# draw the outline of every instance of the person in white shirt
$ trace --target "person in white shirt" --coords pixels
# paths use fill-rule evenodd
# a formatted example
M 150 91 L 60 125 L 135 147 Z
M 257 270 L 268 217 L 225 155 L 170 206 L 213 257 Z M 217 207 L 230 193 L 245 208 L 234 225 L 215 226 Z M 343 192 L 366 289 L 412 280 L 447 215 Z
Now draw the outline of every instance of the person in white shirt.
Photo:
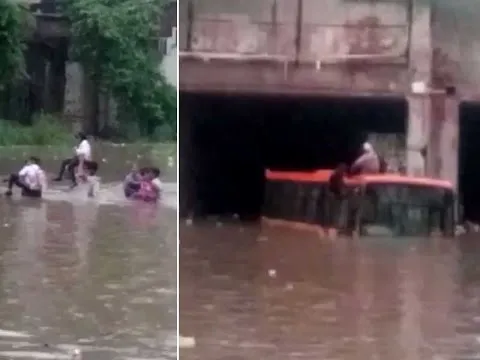
M 12 194 L 12 190 L 14 185 L 18 187 L 22 190 L 22 196 L 39 198 L 42 196 L 42 192 L 46 189 L 46 178 L 45 173 L 40 166 L 40 160 L 36 157 L 31 157 L 17 174 L 11 174 L 8 180 L 8 189 L 5 195 L 10 197 Z
M 374 174 L 380 172 L 380 159 L 378 155 L 371 144 L 367 142 L 365 142 L 362 147 L 363 151 L 362 155 L 356 159 L 351 168 L 350 172 L 353 174 L 363 174 L 367 173 Z
M 63 160 L 61 166 L 58 176 L 53 181 L 62 181 L 65 171 L 69 171 L 68 172 L 72 181 L 72 187 L 76 186 L 77 182 L 75 172 L 77 168 L 81 165 L 83 171 L 83 167 L 87 165 L 92 161 L 92 149 L 87 137 L 84 133 L 81 132 L 77 134 L 77 137 L 80 141 L 79 145 L 74 148 L 75 155 L 71 158 Z

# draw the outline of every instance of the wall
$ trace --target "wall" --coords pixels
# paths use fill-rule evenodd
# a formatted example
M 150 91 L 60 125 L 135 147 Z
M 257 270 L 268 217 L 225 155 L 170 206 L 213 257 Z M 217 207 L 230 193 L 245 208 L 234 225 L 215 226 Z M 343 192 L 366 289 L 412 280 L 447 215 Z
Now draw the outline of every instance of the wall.
M 478 56 L 480 52 L 480 41 L 478 37 L 480 29 L 480 2 L 475 0 L 450 1 L 446 0 L 436 0 L 433 4 L 432 10 L 433 14 L 432 30 L 434 80 L 439 86 L 448 85 L 456 85 L 461 97 L 465 99 L 480 99 L 478 87 L 480 83 L 480 62 Z
M 407 85 L 407 66 L 410 14 L 407 0 L 398 0 L 367 2 L 355 2 L 340 0 L 327 0 L 320 2 L 313 0 L 247 0 L 240 2 L 232 0 L 199 0 L 191 3 L 187 1 L 180 2 L 180 27 L 184 30 L 180 33 L 181 79 L 180 89 L 195 91 L 204 88 L 223 90 L 257 90 L 271 91 L 281 86 L 287 91 L 290 87 L 295 92 L 328 91 L 356 89 L 360 92 L 402 92 Z M 230 89 L 224 80 L 228 73 L 229 83 L 237 85 Z
M 176 40 L 173 36 L 167 39 L 167 48 L 168 50 L 164 56 L 161 66 L 161 68 L 168 80 L 172 85 L 177 86 L 178 58 L 178 53 L 176 44 Z

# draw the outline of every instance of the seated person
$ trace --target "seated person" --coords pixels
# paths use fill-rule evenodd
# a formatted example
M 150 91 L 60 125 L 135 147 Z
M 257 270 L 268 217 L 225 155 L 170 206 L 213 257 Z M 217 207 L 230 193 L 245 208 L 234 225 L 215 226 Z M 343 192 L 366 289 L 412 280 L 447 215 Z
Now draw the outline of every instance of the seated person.
M 76 135 L 80 141 L 79 145 L 74 148 L 74 155 L 72 158 L 66 159 L 62 161 L 60 169 L 58 176 L 53 181 L 62 181 L 64 174 L 67 170 L 69 174 L 72 181 L 72 187 L 74 187 L 78 184 L 76 182 L 77 178 L 75 175 L 75 171 L 81 164 L 88 163 L 92 161 L 92 149 L 87 137 L 84 133 L 80 133 Z
M 160 197 L 162 185 L 159 178 L 160 172 L 158 168 L 150 168 L 146 173 L 140 183 L 140 189 L 133 194 L 131 198 L 148 202 L 157 202 Z
M 131 171 L 125 178 L 123 184 L 123 186 L 125 197 L 129 198 L 140 189 L 142 180 L 148 170 L 147 168 L 143 168 L 139 170 L 137 170 L 136 166 L 134 166 Z
M 362 155 L 358 157 L 352 165 L 350 171 L 351 175 L 365 174 L 368 173 L 372 174 L 379 173 L 380 167 L 380 161 L 379 157 L 370 143 L 367 142 L 363 144 Z
M 31 156 L 29 159 L 21 170 L 16 174 L 11 174 L 8 180 L 8 189 L 5 195 L 11 197 L 14 184 L 22 190 L 22 196 L 39 198 L 42 196 L 42 192 L 46 189 L 46 178 L 45 173 L 40 166 L 40 160 L 36 157 Z

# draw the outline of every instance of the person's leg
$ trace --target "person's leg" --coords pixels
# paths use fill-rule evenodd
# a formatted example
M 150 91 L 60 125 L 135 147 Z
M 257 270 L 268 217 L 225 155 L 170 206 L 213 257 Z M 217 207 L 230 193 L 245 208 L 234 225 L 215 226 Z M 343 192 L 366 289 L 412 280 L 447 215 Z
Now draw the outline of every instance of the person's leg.
M 58 176 L 53 180 L 55 181 L 62 181 L 64 173 L 70 165 L 73 159 L 71 157 L 70 159 L 66 159 L 62 161 L 60 169 Z
M 27 188 L 22 188 L 22 196 L 26 197 L 37 198 L 41 198 L 42 196 L 42 194 L 41 190 L 34 190 Z
M 77 184 L 76 174 L 75 171 L 76 169 L 79 165 L 79 161 L 78 157 L 73 157 L 75 158 L 72 158 L 70 163 L 68 166 L 68 172 L 72 180 L 72 186 L 76 186 Z
M 22 189 L 22 191 L 26 189 L 29 190 L 28 186 L 22 182 L 18 174 L 11 174 L 8 180 L 8 191 L 7 189 L 6 195 L 8 196 L 12 195 L 12 190 L 14 185 L 15 185 Z

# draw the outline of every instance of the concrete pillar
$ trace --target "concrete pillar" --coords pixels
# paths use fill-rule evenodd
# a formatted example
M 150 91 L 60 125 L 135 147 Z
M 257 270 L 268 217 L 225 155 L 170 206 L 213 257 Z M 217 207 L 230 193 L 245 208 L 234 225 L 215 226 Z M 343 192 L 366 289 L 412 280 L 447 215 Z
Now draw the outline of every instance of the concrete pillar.
M 195 164 L 193 144 L 192 121 L 194 121 L 190 112 L 191 108 L 188 96 L 180 96 L 180 115 L 178 127 L 179 131 L 179 155 L 179 181 L 180 197 L 179 216 L 184 217 L 188 216 L 194 211 L 196 194 L 194 164 Z
M 66 78 L 64 102 L 64 114 L 65 118 L 69 119 L 76 131 L 80 128 L 84 117 L 85 117 L 84 84 L 84 74 L 82 66 L 76 62 L 70 62 L 66 64 Z
M 411 27 L 409 60 L 411 75 L 411 83 L 420 82 L 425 84 L 427 89 L 431 84 L 432 62 L 431 9 L 430 0 L 413 0 L 412 21 Z M 429 141 L 429 132 L 431 116 L 431 100 L 428 94 L 409 94 L 407 98 L 409 110 L 408 112 L 407 137 L 406 141 L 407 149 L 406 160 L 407 174 L 419 176 L 425 175 L 430 171 L 426 168 L 428 161 L 422 157 L 420 151 Z
M 439 127 L 439 148 L 438 155 L 440 158 L 440 166 L 439 177 L 449 181 L 458 189 L 459 161 L 459 130 L 460 126 L 459 107 L 460 103 L 457 97 L 444 97 L 444 112 L 445 116 Z
M 406 165 L 408 174 L 414 176 L 426 176 L 429 172 L 427 167 L 428 159 L 423 156 L 421 152 L 426 146 L 428 151 L 431 155 L 431 149 L 428 149 L 431 118 L 431 101 L 429 95 L 412 95 L 407 98 L 408 106 L 408 114 L 407 135 L 406 146 L 407 150 L 406 155 Z

